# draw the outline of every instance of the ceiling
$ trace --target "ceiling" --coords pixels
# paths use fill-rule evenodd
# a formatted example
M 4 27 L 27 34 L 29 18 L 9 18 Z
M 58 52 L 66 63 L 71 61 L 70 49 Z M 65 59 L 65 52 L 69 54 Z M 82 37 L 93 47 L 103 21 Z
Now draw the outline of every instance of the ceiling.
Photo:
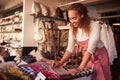
M 103 14 L 106 13 L 111 13 L 109 14 L 104 14 L 106 15 L 110 15 L 108 16 L 107 16 L 111 22 L 118 21 L 120 17 L 120 0 L 56 0 L 59 4 L 59 6 L 64 7 L 70 5 L 68 4 L 76 3 L 80 2 L 86 5 L 96 7 L 96 12 L 99 13 Z M 18 7 L 22 7 L 23 5 L 23 0 L 0 0 L 0 14 L 2 14 L 6 12 L 8 12 Z M 114 12 L 118 13 L 119 14 L 115 14 L 115 18 L 113 14 L 115 13 Z M 50 0 L 45 0 L 48 1 Z M 119 16 L 116 16 L 117 15 Z
M 107 10 L 111 11 L 116 10 L 120 10 L 120 0 L 58 0 L 60 4 L 61 2 L 61 5 L 59 6 L 64 7 L 70 5 L 68 4 L 76 3 L 80 2 L 86 5 L 88 5 L 96 7 L 96 8 L 99 13 L 104 12 L 105 12 L 105 10 L 109 11 Z
M 3 12 L 8 11 L 18 7 L 22 6 L 23 0 L 0 0 L 0 13 L 5 13 Z
M 106 11 L 104 10 L 111 11 L 116 10 L 120 10 L 120 0 L 55 0 L 59 2 L 57 3 L 60 3 L 59 7 L 60 6 L 65 6 L 71 4 L 71 3 L 80 2 L 86 5 L 90 5 L 96 7 L 96 8 L 99 13 L 104 12 Z M 24 0 L 0 0 L 0 12 L 2 12 L 13 9 L 22 5 L 23 1 Z
M 117 11 L 120 10 L 120 0 L 101 0 L 95 3 L 90 3 L 89 5 L 95 6 L 98 12 L 98 13 L 107 12 Z

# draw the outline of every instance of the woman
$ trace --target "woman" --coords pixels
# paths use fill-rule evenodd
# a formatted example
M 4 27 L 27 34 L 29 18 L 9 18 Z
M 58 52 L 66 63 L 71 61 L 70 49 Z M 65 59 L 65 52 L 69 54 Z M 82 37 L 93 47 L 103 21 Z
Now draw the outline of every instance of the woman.
M 87 8 L 83 5 L 79 3 L 74 3 L 76 4 L 72 4 L 68 9 L 68 15 L 70 22 L 69 28 L 70 26 L 69 33 L 68 46 L 64 55 L 60 61 L 55 61 L 53 64 L 54 67 L 62 65 L 65 61 L 69 59 L 73 52 L 75 47 L 75 44 L 77 44 L 82 48 L 82 52 L 83 58 L 82 56 L 82 61 L 79 66 L 78 68 L 72 69 L 69 70 L 70 73 L 74 73 L 82 71 L 85 67 L 92 67 L 94 64 L 94 72 L 92 76 L 91 80 L 111 80 L 111 75 L 109 61 L 108 57 L 108 53 L 104 45 L 100 39 L 100 26 L 98 22 L 94 21 L 91 20 L 87 13 L 88 13 Z

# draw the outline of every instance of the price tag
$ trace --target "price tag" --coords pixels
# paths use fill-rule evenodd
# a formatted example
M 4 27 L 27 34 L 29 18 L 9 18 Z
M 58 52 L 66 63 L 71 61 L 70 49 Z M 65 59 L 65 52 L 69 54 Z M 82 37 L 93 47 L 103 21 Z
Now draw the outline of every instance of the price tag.
M 40 72 L 36 75 L 38 76 L 34 79 L 37 80 L 45 80 L 47 78 Z

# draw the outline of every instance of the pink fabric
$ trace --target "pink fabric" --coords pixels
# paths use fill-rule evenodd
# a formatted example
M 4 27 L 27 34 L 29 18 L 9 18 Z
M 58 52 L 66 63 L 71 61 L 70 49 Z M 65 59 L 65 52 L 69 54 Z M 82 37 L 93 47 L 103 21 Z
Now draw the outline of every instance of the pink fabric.
M 49 71 L 44 70 L 36 65 L 28 65 L 38 73 L 41 72 L 47 79 L 51 79 L 52 80 L 52 79 L 55 80 L 59 80 L 60 78 L 61 77 L 57 74 Z
M 94 68 L 93 66 L 94 69 L 94 72 L 92 76 L 92 79 L 90 80 L 112 80 L 111 76 L 110 65 L 109 64 L 108 53 L 105 47 L 101 48 L 96 48 L 96 49 L 91 58 L 87 65 L 87 67 L 92 67 L 93 63 L 94 64 Z M 82 47 L 82 55 L 84 56 L 85 51 L 87 50 L 88 44 L 88 40 L 84 40 L 86 41 L 79 41 L 76 43 Z

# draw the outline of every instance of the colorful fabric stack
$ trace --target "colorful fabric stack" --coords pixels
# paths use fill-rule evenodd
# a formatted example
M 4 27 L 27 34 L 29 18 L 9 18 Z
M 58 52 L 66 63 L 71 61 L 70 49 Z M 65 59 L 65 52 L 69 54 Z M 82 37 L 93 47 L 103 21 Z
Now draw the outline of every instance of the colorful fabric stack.
M 18 69 L 20 68 L 17 68 L 9 67 L 7 70 L 8 73 L 19 78 L 22 78 L 21 79 L 22 80 L 31 80 L 31 78 L 23 72 Z M 15 80 L 17 80 L 16 78 Z M 19 80 L 20 80 L 20 79 L 19 79 Z
M 20 70 L 21 71 L 25 73 L 31 77 L 34 78 L 37 76 L 37 72 L 30 67 L 28 66 L 23 66 L 19 68 Z
M 38 73 L 41 72 L 47 79 L 54 80 L 60 79 L 60 76 L 57 74 L 50 71 L 44 70 L 39 67 L 40 66 L 32 65 L 28 65 Z

